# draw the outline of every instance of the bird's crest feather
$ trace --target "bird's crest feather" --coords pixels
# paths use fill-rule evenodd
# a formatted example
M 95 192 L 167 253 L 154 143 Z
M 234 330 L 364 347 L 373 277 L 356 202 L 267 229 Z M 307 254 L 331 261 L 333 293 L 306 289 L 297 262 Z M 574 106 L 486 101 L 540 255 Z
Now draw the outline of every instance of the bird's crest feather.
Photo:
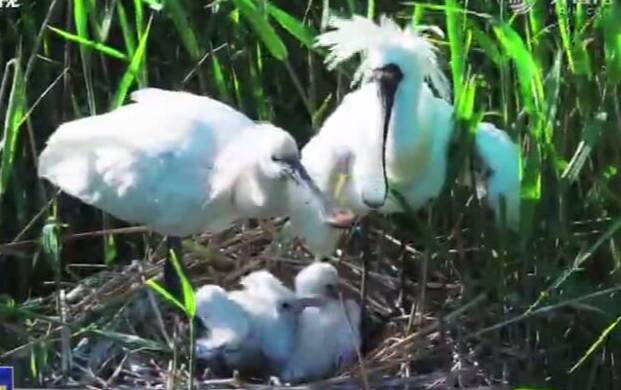
M 328 69 L 333 69 L 341 63 L 346 61 L 358 53 L 362 55 L 362 61 L 354 76 L 353 84 L 359 82 L 368 69 L 367 57 L 370 50 L 380 50 L 385 47 L 392 46 L 398 46 L 406 50 L 409 55 L 415 56 L 421 68 L 423 76 L 430 81 L 441 97 L 448 100 L 450 96 L 450 86 L 438 63 L 437 56 L 437 49 L 426 37 L 425 33 L 434 33 L 442 37 L 444 33 L 436 26 L 420 25 L 401 28 L 392 20 L 386 16 L 382 16 L 378 25 L 366 17 L 355 15 L 350 19 L 345 19 L 337 17 L 331 17 L 328 24 L 333 29 L 319 35 L 316 40 L 315 45 L 319 47 L 328 47 L 329 53 L 325 60 Z

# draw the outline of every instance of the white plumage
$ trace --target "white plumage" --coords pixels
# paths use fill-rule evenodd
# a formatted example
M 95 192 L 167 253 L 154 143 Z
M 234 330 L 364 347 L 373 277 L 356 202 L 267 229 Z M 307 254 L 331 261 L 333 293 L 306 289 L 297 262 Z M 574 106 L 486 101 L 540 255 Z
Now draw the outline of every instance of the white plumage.
M 390 19 L 383 17 L 378 25 L 367 19 L 356 16 L 352 20 L 333 19 L 331 24 L 335 29 L 318 36 L 317 45 L 329 47 L 330 52 L 326 61 L 331 68 L 357 54 L 362 54 L 362 61 L 354 80 L 362 80 L 359 87 L 345 96 L 342 102 L 328 118 L 318 133 L 302 150 L 302 160 L 309 173 L 323 191 L 333 196 L 340 205 L 350 208 L 358 215 L 364 215 L 374 209 L 382 213 L 401 212 L 401 206 L 389 192 L 398 191 L 413 209 L 421 208 L 440 193 L 446 178 L 448 149 L 454 130 L 453 107 L 448 102 L 449 86 L 437 62 L 436 49 L 420 32 L 434 30 L 430 27 L 401 29 Z M 488 182 L 488 204 L 499 214 L 499 195 L 506 198 L 508 226 L 517 228 L 519 220 L 519 149 L 506 134 L 487 122 L 478 127 L 475 137 L 476 150 L 485 164 L 491 168 L 491 176 Z M 316 217 L 301 229 L 309 247 L 320 255 L 329 255 L 334 251 L 340 234 L 336 230 L 319 226 L 320 219 Z M 439 93 L 441 98 L 434 96 L 431 86 Z
M 133 103 L 104 114 L 64 123 L 51 137 L 39 160 L 39 175 L 59 186 L 62 190 L 123 220 L 144 224 L 163 235 L 180 236 L 207 231 L 218 231 L 243 218 L 281 216 L 305 207 L 320 207 L 319 213 L 325 216 L 326 204 L 314 186 L 299 169 L 299 151 L 293 138 L 286 132 L 269 124 L 256 124 L 239 112 L 216 100 L 187 93 L 145 88 L 132 94 Z
M 507 226 L 515 230 L 519 227 L 520 215 L 520 151 L 518 145 L 511 140 L 507 133 L 497 128 L 491 123 L 482 122 L 478 127 L 475 137 L 475 146 L 478 154 L 489 171 L 487 181 L 486 192 L 486 199 L 488 204 L 496 213 L 498 219 L 502 218 L 501 198 L 505 201 L 504 209 Z
M 324 302 L 321 306 L 306 308 L 301 315 L 296 344 L 288 363 L 280 375 L 281 379 L 288 382 L 298 382 L 304 380 L 312 380 L 328 376 L 340 368 L 355 361 L 360 347 L 360 331 L 361 311 L 359 305 L 353 300 L 340 301 L 338 291 L 339 280 L 336 270 L 331 264 L 317 262 L 308 266 L 298 273 L 295 280 L 296 294 L 300 296 L 320 296 Z
M 243 371 L 256 369 L 257 362 L 261 361 L 261 352 L 259 346 L 250 343 L 253 325 L 248 314 L 239 303 L 231 299 L 225 290 L 215 285 L 206 285 L 196 291 L 197 315 L 208 330 L 208 336 L 196 339 L 196 357 L 211 362 L 222 362 L 228 367 Z
M 329 24 L 334 29 L 324 33 L 317 37 L 316 45 L 329 48 L 329 53 L 325 60 L 328 69 L 334 69 L 341 63 L 358 54 L 363 54 L 362 62 L 357 70 L 352 84 L 356 84 L 365 78 L 370 77 L 370 73 L 379 66 L 393 62 L 415 67 L 420 76 L 428 78 L 443 98 L 449 99 L 450 93 L 450 87 L 443 73 L 437 64 L 436 47 L 420 35 L 429 31 L 443 36 L 442 31 L 435 26 L 409 26 L 402 29 L 388 17 L 382 16 L 378 25 L 368 18 L 355 15 L 350 19 L 332 17 Z
M 227 366 L 232 369 L 257 372 L 264 375 L 278 373 L 287 362 L 293 350 L 298 331 L 298 318 L 306 307 L 320 304 L 319 299 L 297 296 L 269 272 L 264 270 L 254 272 L 241 279 L 243 289 L 228 293 L 216 286 L 205 286 L 197 291 L 197 313 L 210 332 L 208 337 L 197 340 L 197 355 L 208 360 L 222 359 Z

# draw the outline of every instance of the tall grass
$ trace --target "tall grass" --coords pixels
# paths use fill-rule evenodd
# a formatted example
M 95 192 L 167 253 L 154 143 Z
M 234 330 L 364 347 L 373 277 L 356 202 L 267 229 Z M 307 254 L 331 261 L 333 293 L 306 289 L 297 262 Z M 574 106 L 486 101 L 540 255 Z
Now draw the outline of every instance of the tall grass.
M 420 1 L 408 3 L 349 0 L 345 2 L 245 0 L 202 2 L 186 0 L 100 1 L 74 0 L 62 2 L 22 2 L 20 10 L 0 10 L 0 58 L 1 64 L 0 109 L 3 128 L 0 171 L 0 292 L 8 295 L 0 301 L 0 321 L 23 322 L 36 317 L 30 298 L 42 296 L 79 277 L 66 268 L 75 261 L 112 264 L 142 255 L 143 237 L 117 238 L 111 235 L 63 244 L 59 237 L 119 225 L 119 221 L 103 221 L 99 213 L 51 190 L 44 197 L 35 173 L 37 156 L 47 138 L 62 121 L 103 112 L 123 104 L 132 88 L 145 85 L 194 91 L 226 101 L 256 119 L 269 120 L 290 131 L 303 145 L 337 104 L 348 84 L 350 67 L 331 74 L 321 66 L 323 53 L 312 46 L 313 38 L 323 27 L 328 14 L 377 16 L 386 12 L 404 23 L 438 24 L 447 34 L 445 39 L 437 38 L 453 83 L 453 100 L 462 129 L 468 130 L 483 118 L 505 129 L 522 147 L 522 227 L 519 235 L 498 231 L 467 190 L 451 182 L 425 222 L 417 225 L 410 244 L 427 252 L 428 267 L 446 267 L 463 286 L 465 297 L 485 292 L 489 299 L 488 313 L 476 321 L 496 346 L 508 344 L 529 353 L 522 357 L 501 356 L 496 367 L 500 376 L 508 369 L 511 383 L 581 389 L 621 387 L 618 364 L 621 357 L 620 302 L 618 294 L 596 295 L 600 291 L 621 283 L 621 108 L 619 103 L 621 76 L 621 3 L 615 2 L 588 3 L 557 0 L 553 6 L 539 0 L 526 13 L 515 13 L 503 2 Z M 464 242 L 482 249 L 477 257 L 457 256 L 451 241 L 435 237 L 458 233 Z M 29 340 L 0 323 L 0 354 Z M 466 131 L 462 132 L 451 169 L 456 179 L 469 153 Z M 34 344 L 30 371 L 34 375 L 49 361 L 44 344 Z M 54 289 L 44 281 L 55 277 Z

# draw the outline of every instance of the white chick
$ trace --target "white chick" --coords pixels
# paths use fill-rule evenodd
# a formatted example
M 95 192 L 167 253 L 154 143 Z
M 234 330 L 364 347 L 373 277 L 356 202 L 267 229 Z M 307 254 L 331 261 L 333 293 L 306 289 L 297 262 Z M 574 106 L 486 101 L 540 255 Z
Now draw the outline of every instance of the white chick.
M 322 301 L 315 298 L 306 298 L 295 294 L 273 275 L 269 271 L 262 270 L 251 273 L 242 279 L 241 283 L 244 288 L 230 293 L 229 297 L 240 305 L 248 314 L 252 325 L 250 334 L 247 342 L 250 348 L 259 350 L 264 357 L 264 362 L 267 363 L 263 371 L 267 374 L 272 374 L 280 372 L 290 359 L 297 338 L 299 318 L 305 308 L 320 305 Z
M 317 296 L 325 301 L 320 307 L 310 307 L 305 309 L 301 315 L 296 345 L 289 363 L 280 374 L 281 379 L 288 382 L 296 382 L 321 378 L 326 376 L 340 368 L 355 361 L 360 345 L 360 329 L 361 311 L 359 305 L 354 300 L 346 300 L 342 302 L 339 298 L 338 289 L 339 282 L 337 270 L 331 265 L 327 263 L 315 262 L 308 266 L 298 273 L 295 280 L 296 295 L 301 296 Z
M 197 316 L 208 330 L 208 336 L 196 339 L 196 354 L 197 358 L 206 360 L 209 364 L 224 364 L 225 368 L 238 370 L 242 372 L 255 371 L 259 369 L 258 363 L 262 361 L 260 348 L 250 341 L 252 333 L 252 323 L 249 315 L 239 303 L 229 297 L 226 291 L 218 285 L 206 285 L 197 290 L 196 294 Z

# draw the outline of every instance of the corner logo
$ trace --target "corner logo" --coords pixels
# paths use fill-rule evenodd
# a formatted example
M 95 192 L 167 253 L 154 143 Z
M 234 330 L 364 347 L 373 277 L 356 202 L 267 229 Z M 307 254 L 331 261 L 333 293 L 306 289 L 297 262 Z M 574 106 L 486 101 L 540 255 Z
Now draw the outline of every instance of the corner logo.
M 537 0 L 509 0 L 508 5 L 509 7 L 514 13 L 519 14 L 525 14 L 529 12 L 533 7 L 536 1 Z
M 21 4 L 19 0 L 0 0 L 0 9 L 13 9 L 21 7 Z M 5 390 L 1 388 L 0 386 L 0 390 Z
M 567 6 L 571 5 L 576 6 L 581 5 L 588 14 L 592 15 L 597 10 L 612 4 L 614 0 L 569 0 L 566 5 Z M 537 0 L 508 0 L 508 5 L 511 11 L 516 14 L 526 14 L 533 8 Z M 546 3 L 547 8 L 554 7 L 558 0 L 551 0 Z
M 0 390 L 13 390 L 14 388 L 14 378 L 13 367 L 0 367 Z

